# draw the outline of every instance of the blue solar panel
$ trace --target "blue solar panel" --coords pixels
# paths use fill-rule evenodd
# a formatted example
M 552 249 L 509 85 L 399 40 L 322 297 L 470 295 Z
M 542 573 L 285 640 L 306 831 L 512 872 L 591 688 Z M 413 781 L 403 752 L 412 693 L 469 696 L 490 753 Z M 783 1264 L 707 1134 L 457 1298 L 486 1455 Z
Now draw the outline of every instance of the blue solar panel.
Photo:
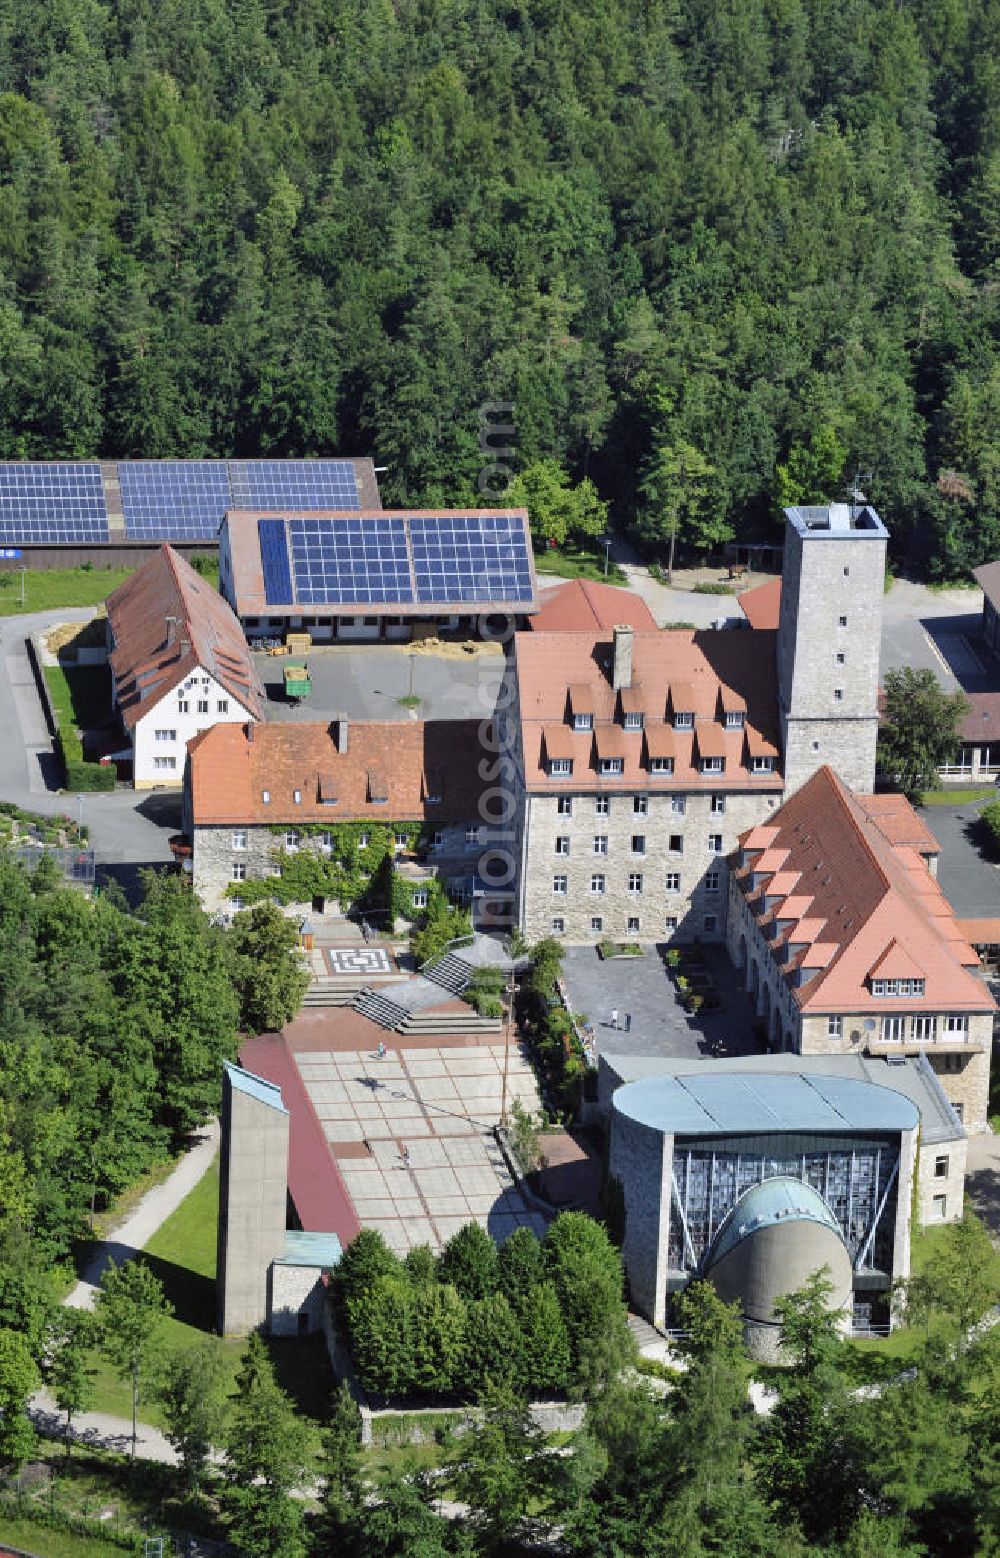
M 409 603 L 413 600 L 404 520 L 397 518 L 316 518 L 296 517 L 288 520 L 297 601 L 302 605 L 341 603 L 375 604 Z
M 533 595 L 529 550 L 523 520 L 517 515 L 458 515 L 412 516 L 409 521 L 417 602 L 529 602 Z
M 100 465 L 95 462 L 0 462 L 0 544 L 90 543 L 108 541 L 108 523 Z
M 292 588 L 284 519 L 260 519 L 258 525 L 265 593 L 268 604 L 288 604 L 293 601 Z
M 215 539 L 226 510 L 231 506 L 229 484 L 225 461 L 122 461 L 118 467 L 123 511 L 129 538 L 168 541 L 172 539 Z
M 360 503 L 354 466 L 350 461 L 317 459 L 300 461 L 268 460 L 228 462 L 233 507 L 314 510 L 358 510 Z

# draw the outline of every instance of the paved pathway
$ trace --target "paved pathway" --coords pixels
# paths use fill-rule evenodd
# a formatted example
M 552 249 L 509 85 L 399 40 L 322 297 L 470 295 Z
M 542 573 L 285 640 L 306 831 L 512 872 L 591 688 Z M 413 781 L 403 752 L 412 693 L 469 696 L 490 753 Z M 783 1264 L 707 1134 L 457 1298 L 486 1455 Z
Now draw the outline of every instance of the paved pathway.
M 131 1420 L 97 1412 L 78 1413 L 73 1421 L 71 1437 L 73 1442 L 126 1454 L 131 1450 Z M 43 1390 L 35 1393 L 29 1405 L 29 1416 L 36 1429 L 47 1436 L 66 1438 L 65 1415 L 59 1411 L 49 1393 Z M 136 1457 L 172 1465 L 178 1464 L 179 1456 L 159 1429 L 139 1422 Z
M 1000 1134 L 977 1134 L 969 1138 L 967 1153 L 966 1188 L 977 1213 L 982 1219 L 995 1243 L 1000 1241 Z
M 212 1120 L 164 1182 L 154 1187 L 144 1195 L 134 1210 L 113 1232 L 112 1236 L 95 1247 L 89 1258 L 82 1277 L 65 1301 L 70 1308 L 92 1309 L 101 1274 L 112 1261 L 118 1264 L 131 1258 L 143 1248 L 202 1178 L 215 1158 L 219 1144 L 218 1121 Z

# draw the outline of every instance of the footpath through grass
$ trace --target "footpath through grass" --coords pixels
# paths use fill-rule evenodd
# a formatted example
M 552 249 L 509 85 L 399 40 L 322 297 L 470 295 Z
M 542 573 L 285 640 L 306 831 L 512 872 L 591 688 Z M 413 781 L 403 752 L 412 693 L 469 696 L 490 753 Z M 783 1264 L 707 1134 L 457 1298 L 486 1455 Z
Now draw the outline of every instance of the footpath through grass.
M 208 1341 L 225 1361 L 224 1388 L 226 1395 L 232 1394 L 245 1344 L 243 1338 L 222 1338 L 215 1331 L 215 1282 L 219 1176 L 217 1160 L 151 1240 L 142 1255 L 162 1284 L 175 1314 L 163 1324 L 160 1352 L 162 1359 Z M 333 1381 L 323 1336 L 319 1334 L 304 1338 L 271 1338 L 267 1342 L 280 1384 L 293 1398 L 304 1416 L 318 1426 L 327 1419 Z M 95 1373 L 95 1397 L 91 1409 L 131 1419 L 131 1386 L 115 1377 L 106 1360 L 96 1351 L 91 1358 Z M 150 1382 L 146 1387 L 139 1414 L 142 1422 L 163 1429 L 166 1423 Z
M 603 583 L 625 585 L 628 581 L 626 573 L 612 560 L 605 575 L 605 554 L 574 543 L 567 542 L 563 547 L 550 551 L 541 547 L 535 552 L 535 566 L 538 573 L 559 575 L 565 578 L 585 578 Z
M 64 607 L 97 606 L 135 570 L 129 568 L 115 567 L 84 567 L 49 570 L 26 570 L 24 574 L 24 603 L 21 603 L 21 572 L 17 570 L 0 572 L 0 616 L 18 615 Z

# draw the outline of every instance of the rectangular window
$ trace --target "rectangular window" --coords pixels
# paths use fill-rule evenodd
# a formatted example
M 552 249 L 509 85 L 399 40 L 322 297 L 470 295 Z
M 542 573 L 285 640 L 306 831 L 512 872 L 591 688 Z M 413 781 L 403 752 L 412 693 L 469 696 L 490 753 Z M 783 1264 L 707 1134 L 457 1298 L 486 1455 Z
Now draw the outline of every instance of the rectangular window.
M 564 856 L 568 856 L 570 852 L 570 838 L 567 836 L 557 836 L 554 842 L 554 851 L 557 855 Z
M 946 1032 L 950 1035 L 959 1035 L 966 1036 L 968 1029 L 968 1019 L 966 1015 L 962 1014 L 948 1015 L 945 1021 Z
M 370 843 L 370 834 L 363 832 L 358 836 L 358 849 L 367 849 Z
M 693 712 L 687 711 L 675 711 L 674 718 L 674 727 L 677 729 L 689 729 L 693 728 L 694 722 L 694 717 Z
M 835 701 L 843 701 L 844 693 L 843 689 L 838 687 L 834 689 L 834 697 Z
M 682 835 L 670 835 L 668 842 L 668 853 L 678 855 L 683 854 L 684 844 L 684 840 Z
M 402 848 L 406 847 L 409 841 L 408 836 L 405 832 L 394 831 L 394 844 L 396 848 Z
M 573 801 L 572 797 L 566 796 L 561 796 L 557 798 L 557 815 L 569 817 L 572 815 Z
M 607 776 L 619 775 L 623 773 L 623 759 L 618 757 L 612 757 L 599 759 L 599 770 L 600 774 Z
M 836 663 L 843 666 L 846 662 L 846 654 L 843 650 L 836 653 Z
M 198 699 L 196 706 L 196 712 L 199 714 L 209 714 L 209 703 L 207 699 Z
M 550 760 L 549 769 L 550 776 L 557 777 L 564 777 L 572 774 L 572 759 L 557 758 Z
M 627 918 L 627 932 L 633 934 L 639 933 L 641 926 L 641 922 L 639 916 L 633 916 Z
M 726 795 L 718 794 L 711 795 L 711 811 L 713 815 L 720 815 L 725 814 L 726 808 Z
M 270 804 L 270 794 L 269 790 L 265 789 L 262 792 L 262 804 L 266 805 Z
M 301 835 L 295 830 L 288 830 L 285 836 L 285 849 L 292 851 L 298 849 L 301 839 Z
M 172 756 L 156 756 L 154 759 L 154 769 L 161 770 L 174 770 L 176 767 L 176 758 Z
M 626 712 L 624 716 L 624 729 L 627 731 L 637 731 L 643 729 L 643 717 L 642 713 L 636 712 Z
M 552 934 L 560 935 L 565 933 L 565 921 L 563 917 L 552 918 L 551 925 Z
M 716 932 L 717 928 L 717 916 L 713 914 L 708 914 L 704 916 L 703 923 L 704 930 L 708 933 Z
M 770 756 L 763 756 L 759 755 L 752 758 L 752 773 L 769 773 L 773 772 L 774 764 L 774 759 Z
M 901 1016 L 884 1016 L 882 1020 L 881 1036 L 884 1041 L 902 1041 L 905 1036 L 905 1018 Z
M 557 895 L 566 895 L 568 888 L 568 879 L 566 875 L 559 874 L 553 877 L 553 893 Z
M 590 883 L 590 891 L 594 894 L 604 894 L 606 886 L 606 880 L 604 874 L 593 874 Z
M 708 836 L 708 845 L 709 853 L 715 855 L 719 855 L 723 853 L 723 835 L 714 833 Z
M 300 789 L 293 789 L 293 803 L 300 806 L 302 797 Z
M 320 849 L 328 853 L 332 850 L 333 840 L 331 832 L 323 832 L 320 836 Z
M 466 827 L 465 834 L 465 842 L 468 844 L 478 844 L 480 841 L 480 828 L 475 826 Z M 400 835 L 396 835 L 397 843 L 401 842 L 405 843 L 405 834 L 400 840 Z
M 668 893 L 679 893 L 681 889 L 681 874 L 677 872 L 670 872 L 666 874 L 665 883 L 665 888 Z
M 595 814 L 601 816 L 606 816 L 610 814 L 610 797 L 604 796 L 599 796 L 595 798 Z
M 932 1196 L 932 1215 L 935 1220 L 945 1220 L 947 1215 L 947 1197 L 942 1194 Z
M 593 854 L 600 855 L 606 856 L 608 853 L 608 835 L 596 835 L 593 839 Z
M 712 757 L 703 757 L 701 763 L 701 772 L 705 774 L 715 774 L 724 772 L 724 760 L 722 757 L 714 756 Z
M 227 714 L 229 710 L 229 704 L 228 699 L 218 699 L 216 705 L 217 714 Z
M 709 893 L 718 893 L 720 888 L 720 873 L 717 871 L 710 871 L 706 873 L 704 881 L 705 890 Z
M 181 697 L 178 701 L 178 712 L 181 714 L 188 714 L 190 710 L 189 701 Z
M 954 1102 L 951 1106 L 954 1113 L 959 1123 L 963 1124 L 964 1108 L 964 1103 L 958 1102 Z
M 725 728 L 730 729 L 742 729 L 744 725 L 744 714 L 740 711 L 727 711 L 725 717 Z
M 234 912 L 239 912 L 243 910 L 245 906 L 244 900 L 240 896 L 235 896 L 232 900 L 232 905 Z
M 445 840 L 444 830 L 440 829 L 434 829 L 432 834 L 431 845 L 432 849 L 439 849 L 443 847 Z
M 591 929 L 593 933 L 601 933 L 603 930 L 603 918 L 599 916 L 591 917 Z
M 429 890 L 426 888 L 414 888 L 412 895 L 412 904 L 415 909 L 421 909 L 427 907 L 429 900 Z
M 829 1015 L 828 1019 L 827 1036 L 833 1038 L 841 1038 L 843 1035 L 843 1017 L 839 1015 Z
M 158 742 L 174 742 L 177 738 L 177 734 L 176 729 L 163 728 L 155 730 L 155 740 Z
M 682 795 L 675 795 L 670 797 L 670 805 L 671 813 L 675 815 L 685 815 L 686 811 L 686 797 Z
M 677 930 L 678 922 L 678 917 L 674 915 L 670 915 L 665 917 L 665 931 L 671 934 Z
M 575 714 L 573 724 L 574 730 L 584 732 L 593 730 L 593 715 L 588 713 L 586 714 Z
M 633 797 L 633 813 L 636 815 L 646 815 L 648 812 L 648 797 L 644 795 L 637 795 Z
M 231 875 L 233 881 L 242 881 L 246 880 L 246 865 L 242 862 L 234 862 L 232 866 L 232 871 Z
M 248 830 L 238 829 L 233 831 L 232 836 L 232 848 L 235 850 L 245 850 L 248 846 Z
M 674 759 L 666 757 L 653 757 L 650 761 L 650 770 L 652 774 L 661 775 L 669 775 L 673 773 L 674 769 Z
M 913 1020 L 913 1039 L 923 1042 L 930 1042 L 936 1040 L 937 1026 L 937 1016 L 915 1016 Z
M 631 839 L 631 852 L 634 854 L 644 854 L 646 846 L 645 835 L 633 835 Z
M 846 615 L 841 615 L 838 619 L 838 626 L 846 628 L 847 626 L 848 620 Z
M 641 873 L 631 872 L 628 878 L 628 890 L 630 894 L 640 894 L 643 889 L 643 877 Z
M 947 1178 L 949 1170 L 949 1156 L 945 1154 L 935 1156 L 934 1173 L 936 1178 Z

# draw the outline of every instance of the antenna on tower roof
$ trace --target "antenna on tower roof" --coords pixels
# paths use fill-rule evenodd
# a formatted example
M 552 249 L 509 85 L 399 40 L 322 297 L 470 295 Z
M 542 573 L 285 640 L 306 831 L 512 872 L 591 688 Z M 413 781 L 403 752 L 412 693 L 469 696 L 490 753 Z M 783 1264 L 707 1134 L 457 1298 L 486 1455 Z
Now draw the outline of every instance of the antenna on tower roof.
M 865 471 L 858 467 L 853 474 L 848 491 L 850 499 L 851 519 L 853 524 L 857 517 L 858 510 L 868 502 L 867 496 L 863 489 L 863 485 L 870 485 L 872 478 L 872 471 Z

